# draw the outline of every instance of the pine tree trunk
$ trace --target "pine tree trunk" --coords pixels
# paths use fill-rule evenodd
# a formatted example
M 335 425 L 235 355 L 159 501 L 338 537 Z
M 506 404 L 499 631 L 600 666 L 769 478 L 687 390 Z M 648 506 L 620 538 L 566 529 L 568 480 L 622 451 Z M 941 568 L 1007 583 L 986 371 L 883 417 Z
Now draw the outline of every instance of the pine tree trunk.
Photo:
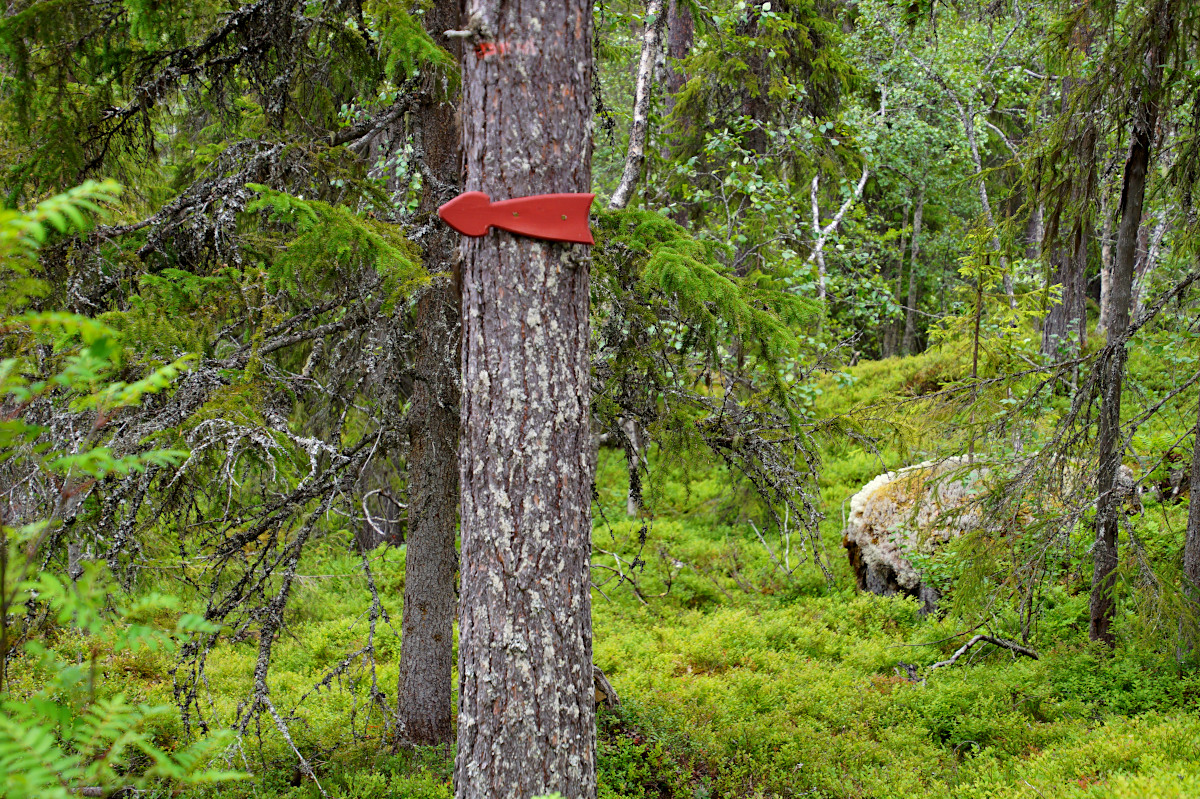
M 1189 512 L 1186 532 L 1183 565 L 1186 592 L 1196 601 L 1200 601 L 1200 409 L 1198 409 L 1196 432 L 1190 475 L 1189 496 Z
M 589 251 L 585 246 L 545 242 L 495 231 L 463 242 L 463 374 L 461 471 L 462 549 L 459 662 L 460 690 L 455 781 L 457 799 L 521 799 L 557 791 L 572 799 L 593 799 L 597 793 L 589 563 L 591 484 L 589 412 Z M 463 117 L 467 190 L 485 191 L 495 200 L 545 193 L 589 192 L 591 157 L 592 7 L 587 0 L 542 3 L 530 0 L 469 0 L 467 10 L 473 26 L 497 46 L 489 52 L 465 55 Z
M 1097 536 L 1093 551 L 1094 563 L 1090 605 L 1089 638 L 1094 641 L 1103 641 L 1111 646 L 1116 643 L 1110 627 L 1114 616 L 1113 590 L 1118 559 L 1118 540 L 1120 501 L 1114 488 L 1123 453 L 1120 423 L 1122 385 L 1128 354 L 1127 346 L 1119 345 L 1100 361 L 1100 408 L 1097 441 L 1099 496 L 1096 515 Z M 1150 73 L 1147 87 L 1138 102 L 1132 125 L 1131 145 L 1125 168 L 1115 257 L 1109 295 L 1111 304 L 1107 332 L 1109 346 L 1116 345 L 1128 330 L 1137 240 L 1141 220 L 1153 137 L 1159 111 L 1158 98 L 1162 77 L 1157 45 L 1146 54 Z
M 428 745 L 451 741 L 452 648 L 457 562 L 455 539 L 458 504 L 458 302 L 457 291 L 448 275 L 439 275 L 418 302 L 417 317 L 419 343 L 415 366 L 418 377 L 412 394 L 409 527 L 407 540 L 398 703 L 399 734 L 406 743 Z
M 1042 334 L 1042 353 L 1054 357 L 1069 341 L 1068 352 L 1078 352 L 1081 343 L 1086 339 L 1086 263 L 1088 238 L 1082 225 L 1077 223 L 1067 245 L 1061 250 L 1057 259 L 1059 266 L 1055 279 L 1061 287 L 1061 302 L 1051 308 L 1044 321 Z
M 925 199 L 925 194 L 923 186 L 918 195 L 913 220 L 913 227 L 911 243 L 911 263 L 910 268 L 902 351 L 903 355 L 914 355 L 916 350 L 916 311 L 918 300 L 919 284 L 917 278 L 917 263 L 920 250 L 920 239 Z
M 418 300 L 416 312 L 417 342 L 410 416 L 409 494 L 410 498 L 397 704 L 400 739 L 410 744 L 433 745 L 452 741 L 452 652 L 457 560 L 455 545 L 458 507 L 459 377 L 459 290 L 451 269 L 459 237 L 446 226 L 436 225 L 423 244 L 424 264 L 435 276 L 432 284 Z M 440 185 L 426 179 L 418 212 L 433 215 L 439 205 L 454 196 L 461 182 L 461 142 L 452 98 L 437 98 L 435 86 L 428 100 L 417 109 L 416 132 L 427 169 Z M 438 41 L 443 31 L 459 27 L 460 11 L 457 0 L 438 0 L 425 14 L 425 26 Z
M 1058 258 L 1057 282 L 1061 287 L 1061 302 L 1050 310 L 1043 324 L 1042 353 L 1054 357 L 1061 348 L 1072 354 L 1079 352 L 1086 341 L 1086 283 L 1087 251 L 1093 230 L 1081 219 L 1076 219 L 1070 236 Z M 1080 137 L 1080 145 L 1075 157 L 1087 174 L 1082 181 L 1076 181 L 1071 200 L 1078 204 L 1084 204 L 1089 193 L 1088 187 L 1095 183 L 1095 160 L 1096 132 L 1093 124 L 1088 120 Z M 1069 95 L 1078 81 L 1071 78 L 1064 78 L 1062 85 L 1062 113 L 1069 113 Z M 1081 43 L 1082 49 L 1085 53 L 1089 44 Z
M 667 110 L 668 114 L 673 108 L 673 96 L 679 92 L 686 81 L 686 77 L 675 62 L 687 57 L 691 49 L 694 36 L 694 25 L 689 7 L 678 0 L 670 0 L 668 8 L 667 29 L 667 54 L 673 61 L 668 63 L 668 69 L 666 81 L 667 101 Z

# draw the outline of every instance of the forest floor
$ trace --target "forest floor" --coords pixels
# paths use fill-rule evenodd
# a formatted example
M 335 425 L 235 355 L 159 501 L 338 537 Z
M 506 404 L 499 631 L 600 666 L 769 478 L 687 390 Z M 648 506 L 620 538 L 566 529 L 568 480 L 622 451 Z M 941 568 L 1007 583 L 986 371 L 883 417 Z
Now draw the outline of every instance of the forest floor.
M 1200 797 L 1200 673 L 1179 666 L 1175 654 L 1122 643 L 1112 655 L 1087 645 L 1086 594 L 1069 585 L 1052 586 L 1037 632 L 1038 661 L 982 647 L 949 668 L 923 670 L 961 645 L 963 628 L 953 615 L 921 618 L 914 600 L 857 593 L 841 544 L 843 502 L 879 471 L 919 459 L 921 452 L 867 452 L 843 442 L 828 446 L 822 473 L 827 512 L 819 545 L 832 569 L 829 579 L 809 560 L 789 574 L 775 564 L 749 524 L 754 501 L 715 464 L 658 467 L 654 517 L 640 550 L 644 521 L 625 517 L 623 460 L 618 452 L 602 452 L 595 530 L 596 564 L 614 566 L 612 552 L 629 561 L 640 551 L 647 564 L 637 575 L 644 600 L 618 579 L 594 592 L 595 662 L 605 670 L 622 698 L 621 706 L 600 713 L 600 796 L 606 799 L 752 797 Z M 275 704 L 288 716 L 291 733 L 329 797 L 432 799 L 451 796 L 452 753 L 441 748 L 392 752 L 383 714 L 369 702 L 371 680 L 394 702 L 405 550 L 386 546 L 368 555 L 390 621 L 377 634 L 374 671 L 358 660 L 314 695 L 313 687 L 367 640 L 369 600 L 360 560 L 331 537 L 309 556 L 269 673 Z M 947 363 L 929 355 L 860 365 L 828 381 L 812 401 L 822 415 L 937 384 Z M 264 725 L 233 764 L 255 772 L 255 778 L 210 790 L 224 799 L 321 796 L 317 785 L 297 772 L 293 753 L 274 729 Z M 227 725 L 250 692 L 256 642 L 221 643 L 208 659 L 204 711 L 213 727 Z M 104 682 L 138 701 L 171 702 L 173 656 L 144 650 L 106 661 Z M 167 742 L 184 736 L 179 718 L 163 718 L 156 735 Z M 791 566 L 806 552 L 797 535 L 788 557 Z M 1185 503 L 1160 512 L 1187 515 Z M 783 560 L 777 533 L 768 540 Z

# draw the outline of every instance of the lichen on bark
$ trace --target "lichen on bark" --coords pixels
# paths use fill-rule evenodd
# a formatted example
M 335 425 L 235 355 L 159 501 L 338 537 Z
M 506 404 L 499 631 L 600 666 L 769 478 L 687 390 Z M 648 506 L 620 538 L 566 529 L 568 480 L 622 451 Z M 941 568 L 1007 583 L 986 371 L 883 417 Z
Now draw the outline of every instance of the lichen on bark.
M 589 406 L 589 251 L 583 246 L 541 242 L 497 231 L 463 243 L 461 514 L 460 696 L 455 790 L 459 799 L 525 797 L 555 792 L 578 799 L 595 797 L 595 737 L 589 577 L 591 480 Z M 467 8 L 471 29 L 495 46 L 465 54 L 463 118 L 467 191 L 485 191 L 496 200 L 545 193 L 587 192 L 590 188 L 592 54 L 591 3 L 579 0 L 556 4 L 471 0 Z

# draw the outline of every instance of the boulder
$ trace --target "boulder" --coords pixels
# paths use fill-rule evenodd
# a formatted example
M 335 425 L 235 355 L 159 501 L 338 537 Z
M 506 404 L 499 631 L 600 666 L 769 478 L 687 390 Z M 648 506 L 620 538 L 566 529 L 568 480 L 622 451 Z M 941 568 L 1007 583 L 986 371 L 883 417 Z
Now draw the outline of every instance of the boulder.
M 938 590 L 925 581 L 914 561 L 915 556 L 932 554 L 939 547 L 968 530 L 977 529 L 982 521 L 979 497 L 988 468 L 978 457 L 972 465 L 966 457 L 953 457 L 938 461 L 928 461 L 875 477 L 851 498 L 849 515 L 843 534 L 843 543 L 860 590 L 882 595 L 904 594 L 919 599 L 923 613 L 933 612 L 940 598 Z M 1128 511 L 1141 512 L 1139 485 L 1132 470 L 1124 464 L 1118 472 L 1115 489 Z
M 922 604 L 922 613 L 934 610 L 940 597 L 936 589 L 925 582 L 912 561 L 914 554 L 930 554 L 938 547 L 967 530 L 978 527 L 981 512 L 971 500 L 977 497 L 980 479 L 987 471 L 976 461 L 973 467 L 964 456 L 937 461 L 929 461 L 877 476 L 851 498 L 849 516 L 843 534 L 843 542 L 860 589 L 881 595 L 905 594 L 917 598 Z

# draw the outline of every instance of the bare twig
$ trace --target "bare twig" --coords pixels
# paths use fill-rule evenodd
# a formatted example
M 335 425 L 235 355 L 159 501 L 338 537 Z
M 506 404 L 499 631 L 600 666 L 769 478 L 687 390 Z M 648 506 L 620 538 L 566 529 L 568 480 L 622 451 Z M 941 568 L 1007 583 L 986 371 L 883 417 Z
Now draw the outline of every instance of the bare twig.
M 935 663 L 928 668 L 932 670 L 944 666 L 951 666 L 974 646 L 981 642 L 989 643 L 1009 650 L 1015 653 L 1029 657 L 1035 660 L 1039 659 L 1037 652 L 1014 642 L 986 634 L 979 634 L 974 636 L 954 653 L 949 659 Z

